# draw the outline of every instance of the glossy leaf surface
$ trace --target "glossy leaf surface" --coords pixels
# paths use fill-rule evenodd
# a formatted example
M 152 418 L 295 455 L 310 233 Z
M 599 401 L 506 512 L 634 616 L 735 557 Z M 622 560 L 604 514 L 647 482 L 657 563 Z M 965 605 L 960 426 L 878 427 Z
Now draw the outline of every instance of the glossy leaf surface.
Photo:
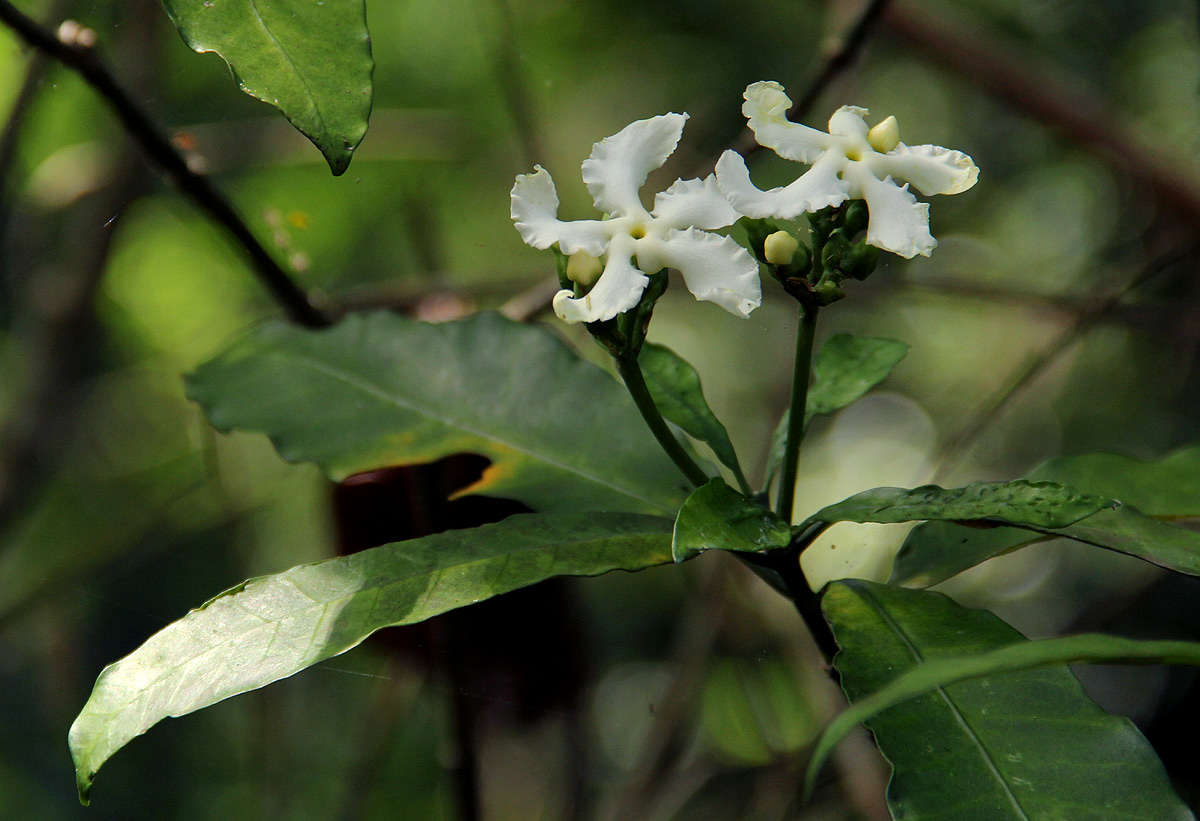
M 893 770 L 887 801 L 896 818 L 1078 819 L 1082 821 L 1118 818 L 1152 821 L 1193 817 L 1173 791 L 1163 766 L 1130 720 L 1108 714 L 1088 698 L 1080 684 L 1064 665 L 967 680 L 941 687 L 874 715 L 867 723 Z M 965 609 L 941 594 L 856 581 L 831 583 L 821 602 L 841 650 L 834 661 L 849 701 L 856 704 L 924 662 L 961 659 L 1026 642 L 1018 632 L 987 611 Z
M 1193 446 L 1173 452 L 1159 461 L 1142 461 L 1112 454 L 1089 454 L 1050 460 L 1031 472 L 1030 479 L 1058 481 L 1084 492 L 1103 494 L 1126 503 L 1115 511 L 1104 511 L 1061 531 L 1035 532 L 1013 528 L 973 529 L 946 522 L 930 522 L 912 530 L 896 558 L 891 581 L 903 584 L 925 586 L 938 583 L 989 558 L 1049 537 L 1063 536 L 1137 556 L 1170 569 L 1191 574 L 1200 574 L 1200 534 L 1155 519 L 1200 517 L 1200 447 Z
M 748 489 L 748 485 L 725 427 L 712 412 L 703 395 L 699 375 L 689 363 L 665 346 L 645 343 L 639 355 L 639 363 L 653 400 L 663 417 L 676 425 L 688 434 L 708 445 L 722 464 L 730 469 L 741 487 Z
M 87 703 L 71 727 L 69 738 L 81 798 L 86 799 L 97 769 L 120 748 L 164 718 L 182 716 L 235 695 L 264 686 L 352 648 L 382 627 L 412 623 L 559 575 L 598 575 L 615 569 L 636 570 L 670 561 L 670 520 L 642 515 L 595 513 L 551 516 L 535 514 L 514 516 L 498 524 L 395 543 L 249 580 L 222 594 L 155 634 L 133 653 L 103 670 Z
M 205 408 L 211 422 L 221 430 L 242 429 L 267 433 L 284 459 L 318 463 L 335 481 L 368 469 L 431 461 L 456 452 L 476 452 L 493 460 L 478 482 L 463 491 L 516 499 L 539 511 L 622 510 L 672 515 L 686 496 L 686 482 L 660 449 L 621 386 L 599 368 L 580 359 L 544 329 L 519 324 L 490 313 L 442 324 L 421 323 L 388 313 L 349 316 L 328 330 L 311 331 L 276 322 L 260 327 L 188 377 L 188 394 Z
M 1106 507 L 1111 508 L 1114 501 L 1101 496 L 1079 493 L 1056 483 L 1018 480 L 1010 482 L 979 482 L 960 488 L 947 489 L 932 485 L 911 489 L 884 487 L 865 491 L 822 509 L 810 517 L 808 521 L 895 523 L 922 520 L 978 520 L 1026 525 L 1048 528 L 1061 527 L 1078 521 Z
M 335 176 L 344 172 L 365 133 L 372 102 L 373 59 L 366 25 L 364 0 L 163 0 L 166 10 L 185 41 L 195 52 L 215 52 L 229 65 L 242 91 L 279 109 L 289 121 L 321 150 Z
M 788 546 L 791 536 L 791 530 L 787 523 L 772 512 L 732 489 L 721 478 L 715 478 L 694 492 L 683 504 L 676 519 L 672 543 L 672 553 L 676 562 L 682 562 L 705 550 L 718 549 L 748 552 L 755 552 Z

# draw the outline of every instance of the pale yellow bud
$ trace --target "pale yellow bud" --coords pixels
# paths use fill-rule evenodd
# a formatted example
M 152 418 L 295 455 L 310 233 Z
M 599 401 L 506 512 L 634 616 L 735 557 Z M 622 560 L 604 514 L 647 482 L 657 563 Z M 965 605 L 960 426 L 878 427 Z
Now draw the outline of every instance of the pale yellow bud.
M 764 240 L 764 255 L 768 263 L 776 265 L 785 265 L 791 262 L 799 245 L 798 240 L 788 232 L 782 230 L 771 234 Z
M 870 129 L 867 136 L 869 144 L 877 151 L 881 153 L 887 153 L 896 147 L 899 142 L 899 129 L 898 122 L 894 116 L 889 116 Z
M 566 274 L 569 279 L 585 288 L 592 286 L 599 277 L 603 270 L 603 266 L 600 260 L 584 251 L 580 250 L 569 256 L 566 268 Z

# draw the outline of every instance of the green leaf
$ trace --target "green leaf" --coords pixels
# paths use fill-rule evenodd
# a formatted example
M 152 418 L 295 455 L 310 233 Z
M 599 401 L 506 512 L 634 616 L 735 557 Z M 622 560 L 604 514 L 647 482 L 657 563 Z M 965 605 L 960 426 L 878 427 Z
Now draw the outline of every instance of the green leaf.
M 882 338 L 837 334 L 827 340 L 813 359 L 813 377 L 806 400 L 805 423 L 806 427 L 815 415 L 832 413 L 853 403 L 886 378 L 907 353 L 909 345 L 900 341 Z M 785 412 L 772 437 L 766 472 L 768 485 L 783 461 L 789 412 Z
M 1150 518 L 1200 517 L 1200 447 L 1193 446 L 1173 452 L 1159 461 L 1149 462 L 1111 454 L 1090 454 L 1049 460 L 1031 472 L 1029 479 L 1058 481 L 1082 491 L 1113 497 L 1126 503 L 1116 511 L 1104 511 L 1061 531 L 1035 532 L 1013 528 L 980 530 L 934 521 L 912 530 L 897 556 L 891 580 L 896 583 L 921 586 L 936 584 L 987 559 L 1056 535 L 1131 554 L 1176 571 L 1197 575 L 1200 570 L 1200 535 Z
M 205 408 L 212 423 L 221 430 L 237 428 L 267 433 L 284 459 L 317 463 L 335 480 L 373 468 L 430 461 L 458 452 L 478 452 L 493 461 L 478 482 L 463 491 L 516 499 L 539 511 L 618 510 L 673 514 L 687 494 L 687 483 L 660 449 L 622 388 L 605 372 L 580 358 L 544 329 L 522 325 L 489 312 L 451 323 L 427 324 L 387 313 L 348 316 L 333 328 L 314 332 L 278 322 L 264 325 L 188 377 L 188 394 Z
M 813 379 L 806 402 L 806 424 L 815 415 L 832 413 L 854 402 L 887 377 L 894 366 L 904 358 L 908 350 L 907 343 L 890 339 L 837 334 L 827 340 L 813 360 Z
M 672 554 L 675 562 L 682 562 L 705 550 L 718 549 L 747 552 L 755 552 L 788 546 L 791 536 L 791 530 L 787 522 L 752 500 L 733 490 L 721 478 L 714 478 L 698 489 L 683 503 L 675 522 L 672 543 Z
M 215 52 L 226 61 L 243 91 L 279 109 L 289 121 L 322 151 L 334 175 L 343 174 L 365 133 L 372 102 L 373 59 L 366 25 L 364 0 L 323 0 L 317 3 L 294 0 L 163 0 L 166 10 L 188 46 L 197 52 Z
M 1192 642 L 1129 639 L 1099 634 L 1084 634 L 1062 638 L 1022 642 L 980 654 L 926 661 L 900 675 L 883 688 L 858 701 L 837 716 L 823 731 L 814 749 L 806 780 L 810 790 L 816 776 L 837 743 L 859 724 L 868 721 L 883 711 L 916 697 L 956 683 L 982 677 L 1055 665 L 1081 662 L 1200 665 L 1200 643 Z
M 887 796 L 894 818 L 1083 819 L 1145 819 L 1151 821 L 1193 818 L 1183 803 L 1174 795 L 1167 775 L 1148 743 L 1128 719 L 1110 715 L 1092 702 L 1065 665 L 950 683 L 873 715 L 867 723 L 893 770 Z M 1028 644 L 1018 632 L 987 611 L 965 609 L 941 594 L 856 581 L 831 583 L 823 597 L 823 607 L 841 649 L 834 661 L 849 701 L 856 705 L 924 662 L 955 666 L 1003 647 L 1020 655 Z M 1167 642 L 1156 648 L 1175 661 L 1186 643 Z M 1142 651 L 1124 646 L 1125 654 Z
M 709 445 L 718 459 L 730 469 L 743 492 L 749 492 L 749 487 L 726 429 L 709 408 L 702 391 L 699 375 L 689 363 L 665 346 L 645 342 L 639 355 L 639 363 L 652 398 L 664 418 L 678 426 L 689 435 Z
M 182 716 L 232 696 L 264 686 L 352 648 L 383 627 L 412 623 L 559 575 L 598 575 L 615 569 L 636 570 L 670 561 L 670 520 L 640 515 L 592 513 L 548 516 L 530 513 L 472 530 L 459 530 L 392 544 L 250 580 L 222 594 L 155 634 L 133 653 L 103 670 L 87 703 L 70 729 L 69 738 L 81 800 L 86 802 L 95 773 L 117 750 L 164 718 Z
M 896 523 L 920 520 L 978 520 L 1050 528 L 1069 525 L 1116 503 L 1106 497 L 1080 493 L 1056 483 L 1017 480 L 1010 482 L 979 482 L 960 488 L 946 489 L 933 485 L 909 489 L 884 487 L 865 491 L 822 509 L 810 517 L 808 521 Z

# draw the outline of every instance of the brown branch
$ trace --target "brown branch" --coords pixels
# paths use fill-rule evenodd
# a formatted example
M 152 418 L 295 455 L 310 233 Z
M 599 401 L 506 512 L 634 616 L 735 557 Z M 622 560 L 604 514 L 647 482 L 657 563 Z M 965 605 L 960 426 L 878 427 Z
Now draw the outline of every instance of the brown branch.
M 322 309 L 318 308 L 257 240 L 226 198 L 206 178 L 192 171 L 183 158 L 90 49 L 62 42 L 53 34 L 19 11 L 7 0 L 0 0 L 0 21 L 8 26 L 29 45 L 78 73 L 108 103 L 127 131 L 145 153 L 172 181 L 180 191 L 226 230 L 246 253 L 257 276 L 294 322 L 309 327 L 326 327 L 333 321 Z
M 968 422 L 942 446 L 934 477 L 935 481 L 944 478 L 963 457 L 971 445 L 1023 391 L 1027 389 L 1058 357 L 1076 343 L 1092 328 L 1117 309 L 1126 296 L 1170 268 L 1194 255 L 1198 249 L 1194 244 L 1159 255 L 1141 268 L 1131 279 L 1079 312 L 1052 340 L 1031 356 L 1011 374 L 1006 385 L 983 403 L 971 416 Z
M 1160 200 L 1194 224 L 1200 223 L 1200 174 L 1191 159 L 1159 146 L 1151 146 L 1135 131 L 1123 125 L 1105 103 L 1076 79 L 1062 80 L 1062 68 L 1048 67 L 1010 42 L 1000 43 L 996 34 L 949 20 L 943 12 L 927 12 L 913 2 L 895 2 L 883 15 L 887 28 L 924 52 L 927 58 L 942 65 L 1015 109 L 1068 136 L 1073 141 L 1152 186 Z
M 890 0 L 871 0 L 855 22 L 840 39 L 836 41 L 813 78 L 786 115 L 791 121 L 799 122 L 808 116 L 818 100 L 839 77 L 856 63 L 875 26 L 887 9 Z M 731 147 L 745 158 L 761 148 L 748 128 L 743 130 Z M 695 174 L 702 176 L 707 170 Z

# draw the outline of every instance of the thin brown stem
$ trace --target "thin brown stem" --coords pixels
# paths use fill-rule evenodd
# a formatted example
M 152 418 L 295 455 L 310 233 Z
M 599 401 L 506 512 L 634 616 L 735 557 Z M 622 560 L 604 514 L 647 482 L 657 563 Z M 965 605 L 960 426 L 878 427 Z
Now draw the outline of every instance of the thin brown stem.
M 278 264 L 256 238 L 229 202 L 207 178 L 192 171 L 186 161 L 90 49 L 62 42 L 52 33 L 18 10 L 7 0 L 0 0 L 0 20 L 29 45 L 75 71 L 108 103 L 128 133 L 145 153 L 179 189 L 212 219 L 227 231 L 246 253 L 257 276 L 294 322 L 309 327 L 326 327 L 333 321 L 326 313 L 311 302 L 308 296 Z
M 1005 385 L 976 410 L 965 425 L 944 444 L 938 459 L 934 479 L 941 480 L 958 464 L 981 434 L 990 427 L 1006 408 L 1022 393 L 1060 356 L 1119 306 L 1126 296 L 1174 265 L 1186 259 L 1197 251 L 1194 246 L 1168 252 L 1157 257 L 1142 268 L 1128 281 L 1083 309 L 1060 330 L 1051 341 L 1029 357 L 1010 375 Z

